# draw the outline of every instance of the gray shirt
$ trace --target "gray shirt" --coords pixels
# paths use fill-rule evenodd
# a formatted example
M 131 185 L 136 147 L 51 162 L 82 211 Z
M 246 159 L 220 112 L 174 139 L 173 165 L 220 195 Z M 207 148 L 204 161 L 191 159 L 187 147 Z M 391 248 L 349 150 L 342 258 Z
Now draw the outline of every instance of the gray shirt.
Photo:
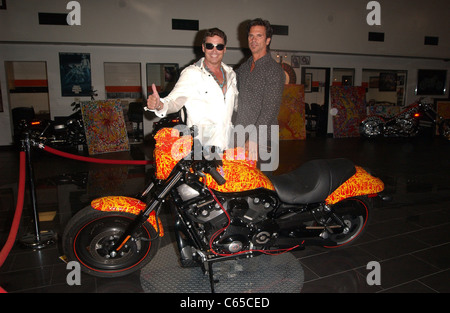
M 281 67 L 271 56 L 270 51 L 267 54 L 255 62 L 255 67 L 252 72 L 250 70 L 253 60 L 252 56 L 236 70 L 239 94 L 238 99 L 238 106 L 234 124 L 246 126 L 251 125 L 255 125 L 258 131 L 260 125 L 267 125 L 268 131 L 267 138 L 269 147 L 271 138 L 270 125 L 278 125 L 278 116 L 281 103 L 285 80 L 285 74 Z

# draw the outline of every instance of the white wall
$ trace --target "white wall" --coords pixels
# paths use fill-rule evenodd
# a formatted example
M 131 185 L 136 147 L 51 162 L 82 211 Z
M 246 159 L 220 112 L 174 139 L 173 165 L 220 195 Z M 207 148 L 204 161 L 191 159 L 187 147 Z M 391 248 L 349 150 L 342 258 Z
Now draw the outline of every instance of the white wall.
M 207 0 L 164 0 L 79 0 L 81 7 L 81 26 L 58 26 L 38 25 L 38 12 L 68 13 L 66 0 L 15 0 L 7 2 L 7 10 L 0 10 L 0 84 L 4 111 L 0 113 L 0 145 L 9 145 L 12 139 L 5 66 L 5 61 L 46 61 L 47 68 L 50 110 L 52 116 L 67 115 L 71 113 L 70 105 L 75 98 L 61 96 L 61 88 L 59 68 L 59 52 L 91 53 L 92 84 L 98 91 L 98 99 L 105 98 L 104 62 L 141 62 L 142 88 L 146 91 L 145 63 L 178 63 L 181 68 L 191 63 L 195 57 L 192 47 L 198 32 L 171 30 L 171 18 L 199 19 L 200 29 L 218 26 L 228 34 L 229 42 L 225 63 L 235 64 L 242 60 L 243 54 L 238 48 L 247 44 L 237 32 L 243 21 L 256 17 L 263 17 L 275 24 L 289 26 L 289 36 L 273 36 L 272 50 L 286 54 L 289 61 L 292 54 L 311 56 L 310 67 L 355 68 L 355 85 L 361 85 L 362 69 L 395 69 L 408 71 L 406 103 L 413 101 L 418 69 L 447 69 L 450 75 L 450 63 L 442 59 L 450 59 L 450 17 L 450 1 L 446 0 L 389 0 L 380 0 L 382 26 L 370 26 L 366 24 L 367 9 L 365 0 L 278 0 L 233 0 L 229 1 Z M 367 42 L 368 31 L 385 32 L 385 42 Z M 439 46 L 423 46 L 424 36 L 439 36 Z M 152 123 L 146 121 L 144 126 L 147 131 Z M 300 69 L 295 69 L 300 83 Z
M 6 76 L 5 71 L 5 61 L 45 61 L 47 65 L 48 93 L 51 116 L 64 116 L 73 113 L 70 104 L 75 101 L 75 97 L 62 97 L 59 63 L 59 52 L 90 53 L 91 59 L 92 84 L 98 92 L 98 99 L 105 99 L 105 93 L 104 62 L 136 62 L 141 63 L 141 74 L 142 90 L 146 90 L 145 63 L 178 63 L 180 67 L 184 67 L 192 63 L 196 57 L 192 48 L 136 47 L 113 46 L 71 45 L 25 44 L 0 44 L 0 81 L 2 93 L 4 112 L 0 112 L 0 145 L 11 145 L 12 138 Z M 224 59 L 225 63 L 232 64 L 237 63 L 243 58 L 243 54 L 238 50 L 229 49 Z M 151 122 L 147 119 L 144 124 L 144 129 L 151 129 Z M 90 100 L 90 98 L 77 97 L 83 100 Z M 151 113 L 146 116 L 151 117 Z
M 142 89 L 146 91 L 145 63 L 178 63 L 181 68 L 191 63 L 196 58 L 192 48 L 135 47 L 60 45 L 34 44 L 0 44 L 0 73 L 5 73 L 4 61 L 45 61 L 47 65 L 50 111 L 52 117 L 68 115 L 72 112 L 70 104 L 76 99 L 72 97 L 62 97 L 59 67 L 59 52 L 91 53 L 92 84 L 98 91 L 98 99 L 105 99 L 104 62 L 136 62 L 141 63 L 141 76 Z M 406 98 L 406 103 L 410 103 L 416 99 L 414 92 L 416 85 L 418 68 L 441 69 L 447 69 L 450 76 L 450 63 L 441 60 L 410 58 L 382 57 L 330 54 L 308 53 L 312 63 L 307 67 L 355 68 L 355 86 L 362 85 L 362 69 L 381 69 L 404 70 L 408 71 Z M 0 145 L 11 145 L 11 134 L 10 117 L 8 102 L 6 76 L 2 74 L 0 79 L 4 108 L 4 112 L 0 112 Z M 235 49 L 228 49 L 224 61 L 229 64 L 237 64 L 243 57 L 242 51 Z M 289 64 L 293 53 L 276 50 L 272 52 L 274 59 L 277 52 L 286 57 L 284 62 Z M 144 131 L 148 132 L 151 128 L 151 114 L 146 116 Z M 297 83 L 301 83 L 301 68 L 295 68 Z M 450 79 L 448 76 L 447 85 Z
M 171 18 L 199 20 L 200 30 L 216 26 L 223 29 L 229 36 L 229 47 L 240 47 L 242 36 L 238 36 L 238 26 L 246 20 L 262 16 L 276 25 L 289 25 L 289 36 L 280 36 L 274 43 L 274 49 L 311 51 L 316 52 L 348 53 L 449 58 L 450 38 L 450 20 L 448 16 L 450 9 L 450 2 L 446 0 L 378 0 L 381 7 L 381 26 L 369 26 L 366 21 L 368 0 L 228 0 L 78 0 L 81 6 L 81 26 L 51 26 L 38 24 L 38 12 L 68 13 L 66 6 L 69 1 L 61 0 L 15 0 L 7 2 L 7 11 L 0 10 L 0 37 L 4 41 L 113 44 L 144 45 L 192 46 L 194 39 L 193 32 L 171 30 Z M 385 43 L 368 42 L 368 31 L 377 32 L 385 32 Z M 439 46 L 424 46 L 424 36 L 439 36 Z

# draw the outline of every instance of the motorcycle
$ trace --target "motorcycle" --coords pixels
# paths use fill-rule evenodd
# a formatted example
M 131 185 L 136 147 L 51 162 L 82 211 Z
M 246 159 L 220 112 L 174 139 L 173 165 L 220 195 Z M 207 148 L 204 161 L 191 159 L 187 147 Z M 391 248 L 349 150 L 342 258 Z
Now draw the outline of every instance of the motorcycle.
M 372 115 L 363 120 L 360 125 L 359 130 L 362 137 L 370 139 L 380 137 L 414 137 L 418 135 L 421 129 L 429 128 L 429 129 L 437 125 L 439 134 L 443 138 L 450 141 L 450 119 L 445 119 L 437 113 L 432 104 L 424 102 L 422 97 L 419 100 L 411 104 L 395 116 L 391 117 L 386 117 L 379 115 Z
M 72 103 L 74 113 L 67 117 L 60 117 L 54 120 L 36 120 L 27 121 L 25 120 L 21 121 L 19 128 L 22 132 L 27 131 L 31 139 L 52 146 L 67 146 L 74 147 L 87 145 L 83 120 L 79 103 Z
M 237 258 L 248 258 L 264 254 L 274 255 L 304 248 L 308 245 L 317 245 L 329 248 L 337 248 L 351 244 L 363 233 L 377 197 L 385 198 L 380 193 L 385 189 L 382 181 L 348 159 L 323 159 L 309 161 L 290 173 L 269 177 L 260 171 L 242 148 L 227 149 L 219 159 L 214 150 L 202 147 L 196 136 L 195 127 L 186 129 L 183 133 L 177 128 L 162 128 L 155 136 L 156 143 L 154 152 L 156 165 L 155 178 L 138 197 L 108 196 L 93 200 L 90 205 L 76 213 L 69 222 L 64 231 L 62 243 L 67 260 L 80 262 L 82 271 L 98 277 L 118 277 L 129 274 L 146 266 L 157 253 L 159 239 L 164 236 L 165 231 L 159 216 L 163 207 L 172 209 L 175 217 L 175 236 L 182 267 L 199 266 L 210 279 L 211 289 L 214 293 L 212 263 Z
M 185 122 L 187 118 L 187 112 L 185 107 L 183 106 L 178 112 L 172 113 L 167 115 L 166 117 L 162 118 L 158 121 L 153 123 L 152 131 L 151 134 L 152 138 L 154 138 L 158 131 L 163 128 L 171 128 L 181 124 L 185 125 Z

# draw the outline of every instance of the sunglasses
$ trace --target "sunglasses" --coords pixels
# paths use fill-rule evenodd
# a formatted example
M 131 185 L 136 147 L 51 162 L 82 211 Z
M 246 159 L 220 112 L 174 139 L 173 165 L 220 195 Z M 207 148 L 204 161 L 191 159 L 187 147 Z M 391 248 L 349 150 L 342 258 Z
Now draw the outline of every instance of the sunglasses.
M 205 43 L 205 48 L 208 50 L 212 50 L 215 46 L 218 51 L 222 51 L 225 47 L 225 45 L 223 44 L 219 44 Z

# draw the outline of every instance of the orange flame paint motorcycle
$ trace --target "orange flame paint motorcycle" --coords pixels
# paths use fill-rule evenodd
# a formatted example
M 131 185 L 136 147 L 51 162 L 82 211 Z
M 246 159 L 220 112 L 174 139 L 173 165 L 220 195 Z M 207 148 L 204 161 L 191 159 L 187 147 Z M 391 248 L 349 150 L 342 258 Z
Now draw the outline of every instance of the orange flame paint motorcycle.
M 158 216 L 165 203 L 174 209 L 176 238 L 182 266 L 200 266 L 209 274 L 212 288 L 212 263 L 233 258 L 250 257 L 262 254 L 274 255 L 302 248 L 309 244 L 319 245 L 332 248 L 350 244 L 363 233 L 373 205 L 373 200 L 384 188 L 383 182 L 347 159 L 312 160 L 289 173 L 269 178 L 256 168 L 256 164 L 246 159 L 243 150 L 238 148 L 225 151 L 221 160 L 196 153 L 199 142 L 194 139 L 192 127 L 184 137 L 175 129 L 163 128 L 155 135 L 156 179 L 146 189 L 138 199 L 119 196 L 103 197 L 92 201 L 91 205 L 80 211 L 69 221 L 63 236 L 63 247 L 69 260 L 79 262 L 83 271 L 99 277 L 117 277 L 129 274 L 143 267 L 152 260 L 158 249 L 158 239 L 164 235 L 164 230 Z

